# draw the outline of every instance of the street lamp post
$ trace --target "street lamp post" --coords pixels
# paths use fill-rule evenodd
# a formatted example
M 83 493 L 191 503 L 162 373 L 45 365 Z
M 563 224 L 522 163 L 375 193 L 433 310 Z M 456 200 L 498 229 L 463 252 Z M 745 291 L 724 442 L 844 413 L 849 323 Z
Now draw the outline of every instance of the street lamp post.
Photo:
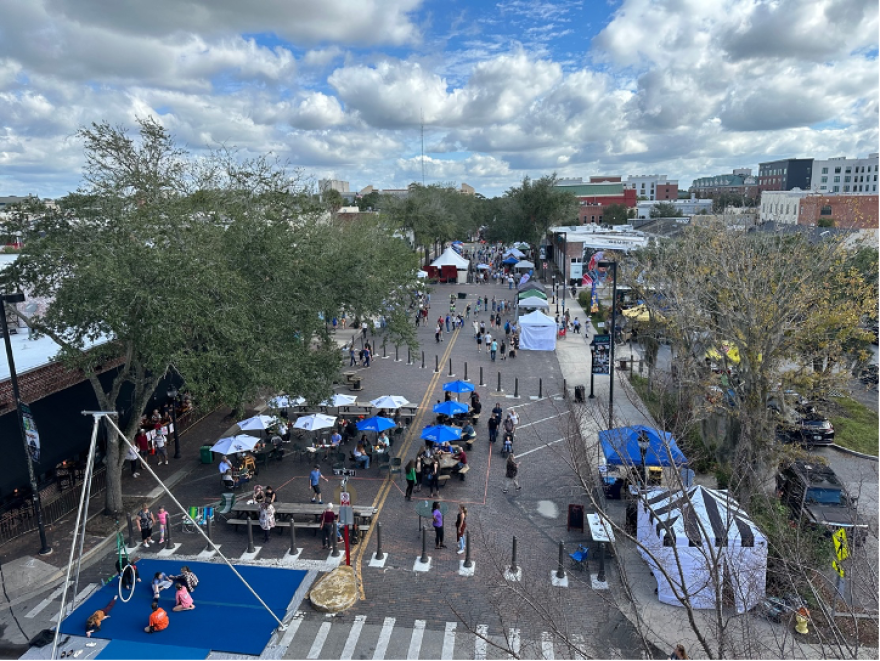
M 175 446 L 175 450 L 173 458 L 178 459 L 181 457 L 180 452 L 179 439 L 176 414 L 176 406 L 178 391 L 173 385 L 167 390 L 167 396 L 171 403 L 171 413 L 173 430 Z
M 24 448 L 26 461 L 32 494 L 33 503 L 40 541 L 39 555 L 47 555 L 52 553 L 52 548 L 48 545 L 42 517 L 41 502 L 33 466 L 33 459 L 31 455 L 26 432 L 24 416 L 10 339 L 5 307 L 6 303 L 19 303 L 24 301 L 25 297 L 21 292 L 12 294 L 0 294 L 0 322 L 3 332 L 13 394 L 17 409 L 20 433 Z
M 609 387 L 609 404 L 608 423 L 609 429 L 613 427 L 614 384 L 615 380 L 614 369 L 615 371 L 615 337 L 616 333 L 617 273 L 617 261 L 599 261 L 597 266 L 607 268 L 612 267 L 613 285 L 611 311 L 610 346 L 610 353 L 609 374 L 610 378 Z
M 643 487 L 647 487 L 646 458 L 646 453 L 650 446 L 650 442 L 648 436 L 644 431 L 640 431 L 638 435 L 638 439 L 637 441 L 641 458 L 641 468 Z

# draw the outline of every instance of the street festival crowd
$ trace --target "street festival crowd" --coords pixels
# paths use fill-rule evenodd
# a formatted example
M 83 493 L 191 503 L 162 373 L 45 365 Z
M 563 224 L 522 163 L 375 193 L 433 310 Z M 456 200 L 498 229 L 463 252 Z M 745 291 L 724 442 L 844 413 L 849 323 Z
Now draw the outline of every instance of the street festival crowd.
M 476 438 L 474 426 L 480 418 L 483 406 L 479 394 L 470 386 L 469 406 L 453 400 L 448 389 L 443 403 L 438 401 L 434 411 L 448 403 L 459 404 L 454 414 L 438 412 L 434 424 L 455 431 L 440 439 L 430 435 L 401 470 L 407 484 L 404 499 L 411 502 L 414 493 L 427 493 L 432 500 L 431 517 L 436 549 L 445 549 L 445 524 L 440 489 L 453 474 L 463 477 L 469 469 L 467 451 Z M 223 488 L 229 491 L 249 486 L 248 502 L 258 504 L 258 518 L 266 543 L 276 523 L 276 494 L 271 486 L 250 485 L 256 476 L 256 457 L 272 453 L 284 454 L 286 445 L 305 437 L 288 412 L 289 406 L 277 406 L 272 424 L 250 450 L 222 455 L 218 468 Z M 321 472 L 320 461 L 332 461 L 342 446 L 350 446 L 348 458 L 352 467 L 368 471 L 378 455 L 389 455 L 395 435 L 402 432 L 406 425 L 399 407 L 377 409 L 376 418 L 387 420 L 389 429 L 378 431 L 375 442 L 358 426 L 365 416 L 339 415 L 333 423 L 329 439 L 312 441 L 311 458 L 315 463 L 309 474 L 310 503 L 324 504 L 320 483 L 329 481 Z M 515 320 L 516 310 L 511 300 L 485 295 L 457 310 L 456 295 L 450 295 L 448 307 L 436 319 L 435 340 L 442 343 L 444 334 L 471 324 L 478 354 L 485 348 L 492 361 L 514 359 L 519 346 L 519 331 Z M 175 611 L 195 609 L 192 595 L 199 580 L 185 565 L 176 577 L 159 572 L 150 580 L 153 597 L 146 633 L 160 632 L 169 626 L 168 613 L 158 605 L 160 591 L 175 587 Z M 506 411 L 496 402 L 486 421 L 490 448 L 501 438 L 500 452 L 505 457 L 503 493 L 522 488 L 517 479 L 519 463 L 512 448 L 519 419 L 513 407 Z M 135 444 L 139 451 L 129 453 L 132 475 L 138 477 L 138 467 L 155 454 L 158 463 L 167 463 L 167 433 L 170 417 L 167 409 L 143 416 Z M 501 247 L 483 246 L 464 254 L 487 268 L 472 271 L 475 283 L 506 283 L 515 296 L 515 273 L 501 264 L 505 254 Z M 154 528 L 158 528 L 160 547 L 164 542 L 170 515 L 161 507 L 154 513 L 145 502 L 135 518 L 145 549 L 154 543 Z M 330 502 L 319 517 L 323 548 L 329 548 L 333 537 L 342 540 L 338 514 Z M 353 340 L 348 348 L 349 366 L 370 367 L 372 352 L 367 323 L 362 324 L 363 348 L 356 353 Z M 428 290 L 414 292 L 412 304 L 415 325 L 428 324 L 432 298 Z M 465 550 L 468 511 L 462 504 L 455 515 L 456 548 L 460 555 Z M 140 580 L 135 559 L 117 561 L 117 572 L 126 589 Z M 116 602 L 116 596 L 105 607 L 92 614 L 85 623 L 87 636 L 100 629 Z M 347 314 L 332 318 L 333 328 L 346 327 Z M 183 396 L 184 409 L 193 407 L 189 394 Z M 569 324 L 568 315 L 560 323 Z

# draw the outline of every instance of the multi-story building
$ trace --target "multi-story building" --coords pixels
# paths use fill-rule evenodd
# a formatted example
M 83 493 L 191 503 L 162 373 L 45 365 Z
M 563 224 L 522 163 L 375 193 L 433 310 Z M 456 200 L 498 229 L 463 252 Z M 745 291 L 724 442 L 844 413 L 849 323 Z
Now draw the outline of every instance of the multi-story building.
M 713 208 L 713 199 L 698 199 L 692 195 L 691 199 L 659 200 L 653 202 L 647 201 L 638 202 L 636 208 L 636 219 L 647 219 L 651 217 L 651 210 L 661 202 L 668 203 L 675 207 L 676 211 L 681 211 L 682 216 L 690 216 L 703 213 L 711 213 Z
M 846 157 L 837 157 L 824 160 L 814 160 L 810 187 L 812 191 L 823 193 L 848 193 L 866 195 L 876 195 L 878 191 L 878 177 L 880 162 L 880 153 L 872 153 L 866 158 L 847 159 Z
M 582 179 L 568 179 L 557 182 L 556 189 L 570 192 L 576 196 L 579 204 L 578 213 L 578 224 L 601 224 L 603 220 L 604 209 L 611 205 L 622 205 L 633 209 L 636 205 L 637 197 L 634 190 L 628 189 L 624 183 L 618 182 L 584 183 Z
M 774 221 L 779 224 L 793 225 L 798 224 L 801 211 L 801 202 L 810 192 L 796 189 L 789 191 L 766 191 L 761 195 L 760 212 L 760 222 Z
M 853 229 L 878 229 L 878 195 L 852 194 L 841 193 L 826 195 L 812 193 L 801 199 L 797 223 L 801 225 L 817 225 L 824 224 L 838 228 Z
M 340 180 L 330 179 L 321 179 L 319 182 L 319 192 L 323 193 L 329 190 L 335 190 L 341 193 L 349 193 L 349 182 Z
M 722 174 L 698 178 L 694 180 L 688 191 L 701 197 L 714 196 L 725 193 L 755 199 L 758 195 L 758 181 L 752 174 L 751 168 L 734 169 L 731 174 Z
M 797 188 L 804 190 L 809 190 L 812 176 L 813 159 L 785 159 L 759 164 L 758 187 L 760 192 L 769 191 L 790 190 Z
M 643 198 L 650 201 L 659 200 L 673 200 L 678 199 L 678 180 L 667 180 L 666 175 L 628 175 L 626 183 L 627 187 L 635 190 L 638 198 Z

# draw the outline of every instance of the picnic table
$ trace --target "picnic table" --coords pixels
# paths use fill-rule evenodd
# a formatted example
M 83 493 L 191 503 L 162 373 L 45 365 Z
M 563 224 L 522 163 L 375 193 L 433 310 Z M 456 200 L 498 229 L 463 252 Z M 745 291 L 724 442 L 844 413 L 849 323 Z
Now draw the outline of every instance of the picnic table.
M 274 504 L 276 516 L 280 516 L 311 515 L 318 518 L 326 509 L 326 505 L 314 503 L 276 503 Z M 232 511 L 235 516 L 242 515 L 259 514 L 259 503 L 249 503 L 245 502 L 237 502 L 232 506 Z M 371 520 L 377 510 L 371 506 L 354 506 L 353 510 L 355 517 L 361 518 L 367 520 Z

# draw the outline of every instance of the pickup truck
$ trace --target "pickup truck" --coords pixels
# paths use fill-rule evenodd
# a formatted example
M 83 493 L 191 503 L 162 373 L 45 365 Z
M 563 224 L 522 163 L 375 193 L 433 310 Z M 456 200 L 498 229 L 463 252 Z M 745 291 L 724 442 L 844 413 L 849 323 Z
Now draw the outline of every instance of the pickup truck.
M 817 462 L 795 461 L 780 467 L 776 477 L 777 490 L 783 502 L 790 510 L 792 518 L 824 530 L 829 536 L 841 527 L 845 530 L 848 538 L 855 545 L 861 545 L 867 536 L 868 525 L 860 520 L 857 508 L 857 500 L 849 495 L 833 469 Z

